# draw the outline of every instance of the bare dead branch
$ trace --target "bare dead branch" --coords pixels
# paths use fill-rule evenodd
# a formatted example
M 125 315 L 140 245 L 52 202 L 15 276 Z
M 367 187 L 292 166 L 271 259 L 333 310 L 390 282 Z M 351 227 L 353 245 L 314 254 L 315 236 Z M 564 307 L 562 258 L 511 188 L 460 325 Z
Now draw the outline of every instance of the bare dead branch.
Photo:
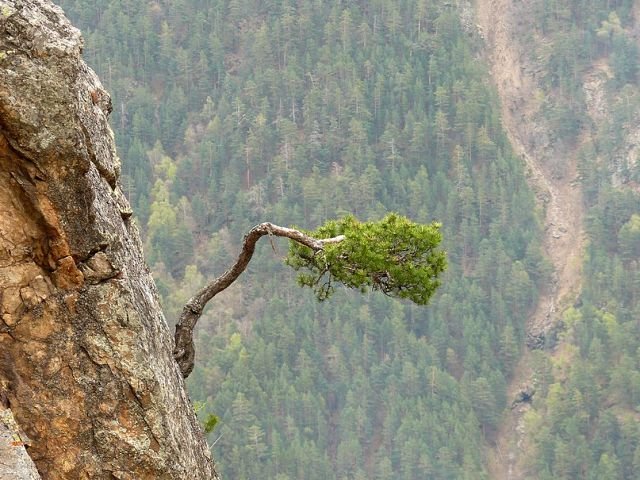
M 193 296 L 189 300 L 183 308 L 181 315 L 176 326 L 175 335 L 175 345 L 173 355 L 179 366 L 184 378 L 187 378 L 194 368 L 195 348 L 193 341 L 193 331 L 206 305 L 213 297 L 227 288 L 234 282 L 247 267 L 253 255 L 257 241 L 263 236 L 270 235 L 288 238 L 309 248 L 316 252 L 321 251 L 326 244 L 338 243 L 344 240 L 344 235 L 326 239 L 317 239 L 309 236 L 297 230 L 266 222 L 254 226 L 244 237 L 241 251 L 236 261 L 231 268 L 205 286 Z

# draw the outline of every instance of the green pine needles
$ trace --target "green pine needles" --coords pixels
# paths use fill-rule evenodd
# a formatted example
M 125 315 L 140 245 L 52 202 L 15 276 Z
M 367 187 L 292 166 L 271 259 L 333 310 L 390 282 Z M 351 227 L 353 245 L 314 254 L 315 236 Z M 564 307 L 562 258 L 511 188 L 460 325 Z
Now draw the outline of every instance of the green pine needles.
M 437 248 L 441 241 L 440 224 L 419 225 L 397 214 L 390 214 L 378 222 L 359 222 L 352 216 L 328 222 L 311 234 L 266 222 L 254 226 L 244 237 L 241 251 L 234 265 L 201 289 L 186 303 L 176 324 L 174 356 L 185 379 L 190 374 L 194 367 L 195 350 L 193 331 L 206 304 L 216 295 L 232 284 L 247 267 L 253 255 L 257 241 L 265 235 L 290 238 L 291 244 L 286 262 L 296 270 L 304 269 L 310 273 L 301 273 L 298 278 L 300 284 L 314 289 L 319 300 L 325 300 L 333 293 L 335 281 L 365 292 L 368 286 L 391 297 L 407 299 L 421 305 L 426 304 L 439 285 L 438 275 L 443 272 L 446 266 L 445 253 Z
M 290 248 L 286 263 L 298 271 L 307 271 L 298 275 L 299 285 L 312 287 L 320 301 L 325 300 L 334 292 L 334 283 L 339 282 L 350 288 L 357 288 L 364 292 L 369 288 L 380 291 L 391 297 L 406 299 L 420 305 L 426 304 L 440 284 L 438 277 L 446 268 L 446 253 L 437 248 L 441 241 L 440 224 L 435 222 L 427 225 L 417 224 L 398 214 L 389 214 L 379 221 L 360 222 L 351 215 L 341 219 L 329 221 L 313 232 L 306 232 L 309 236 L 319 239 L 331 238 L 344 235 L 344 239 L 338 242 L 326 244 L 322 249 L 317 251 L 294 241 L 290 241 Z

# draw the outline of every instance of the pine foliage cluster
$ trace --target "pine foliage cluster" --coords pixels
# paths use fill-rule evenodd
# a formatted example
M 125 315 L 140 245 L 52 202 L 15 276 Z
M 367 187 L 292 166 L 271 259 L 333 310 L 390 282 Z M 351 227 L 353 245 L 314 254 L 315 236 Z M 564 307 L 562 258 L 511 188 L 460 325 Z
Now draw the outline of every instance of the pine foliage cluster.
M 410 300 L 419 305 L 426 305 L 440 283 L 438 277 L 446 267 L 445 253 L 436 249 L 441 242 L 440 225 L 436 223 L 427 225 L 417 224 L 401 216 L 391 213 L 379 221 L 359 222 L 351 215 L 324 224 L 309 235 L 315 238 L 331 238 L 343 235 L 345 239 L 338 243 L 326 245 L 323 250 L 315 252 L 310 248 L 292 241 L 286 262 L 296 270 L 310 271 L 298 275 L 298 283 L 313 288 L 319 300 L 326 300 L 335 290 L 335 282 L 366 293 L 367 287 L 378 290 L 391 297 Z

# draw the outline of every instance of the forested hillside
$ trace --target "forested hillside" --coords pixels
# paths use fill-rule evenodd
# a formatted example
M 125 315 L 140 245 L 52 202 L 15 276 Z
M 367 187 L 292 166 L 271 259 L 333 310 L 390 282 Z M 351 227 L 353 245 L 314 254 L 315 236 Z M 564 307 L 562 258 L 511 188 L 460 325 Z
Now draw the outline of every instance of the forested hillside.
M 502 127 L 499 100 L 485 61 L 483 36 L 477 31 L 469 4 L 428 0 L 349 2 L 231 0 L 154 2 L 100 0 L 92 3 L 65 0 L 60 3 L 86 37 L 85 59 L 97 70 L 113 96 L 112 122 L 122 159 L 124 185 L 145 236 L 146 255 L 160 288 L 167 317 L 173 320 L 192 292 L 232 262 L 246 229 L 263 220 L 310 229 L 327 219 L 350 213 L 365 221 L 395 211 L 420 222 L 441 221 L 449 266 L 438 295 L 424 308 L 374 295 L 340 292 L 323 304 L 296 285 L 294 275 L 282 265 L 286 243 L 262 244 L 248 272 L 206 310 L 197 332 L 198 354 L 190 385 L 193 400 L 205 402 L 201 414 L 214 413 L 221 418 L 209 441 L 224 478 L 323 479 L 488 479 L 485 448 L 495 441 L 503 412 L 511 406 L 506 387 L 525 342 L 527 320 L 551 277 L 551 264 L 543 257 L 540 217 L 519 156 L 514 155 Z M 584 148 L 581 175 L 588 213 L 589 242 L 581 301 L 565 314 L 562 355 L 536 351 L 537 392 L 530 416 L 530 469 L 541 478 L 633 478 L 634 468 L 640 468 L 640 434 L 636 408 L 640 403 L 638 308 L 640 224 L 635 160 L 612 163 L 613 158 L 627 159 L 626 137 L 640 138 L 632 129 L 639 97 L 636 85 L 637 62 L 629 2 L 602 1 L 554 3 L 539 1 L 543 41 L 531 53 L 549 74 L 548 120 L 569 143 L 588 105 L 572 83 L 590 59 L 601 56 L 611 63 L 604 120 L 596 126 L 599 141 Z
M 550 288 L 539 299 L 537 314 L 530 318 L 528 330 L 537 336 L 545 352 L 535 350 L 521 357 L 509 390 L 526 381 L 535 393 L 533 402 L 520 404 L 504 417 L 490 467 L 494 478 L 636 478 L 639 438 L 636 393 L 638 332 L 636 294 L 637 286 L 636 255 L 629 253 L 632 226 L 639 207 L 637 191 L 637 132 L 638 16 L 630 1 L 542 2 L 477 1 L 478 13 L 486 31 L 494 81 L 497 85 L 509 138 L 524 159 L 545 217 L 544 249 L 555 267 Z M 625 336 L 625 346 L 612 341 L 617 335 Z M 610 352 L 603 361 L 599 348 Z M 498 24 L 488 14 L 501 17 Z
M 640 106 L 638 28 L 640 19 L 632 1 L 567 2 L 554 8 L 541 2 L 534 10 L 536 28 L 529 31 L 532 48 L 529 61 L 541 71 L 541 93 L 544 99 L 541 117 L 558 133 L 552 141 L 575 153 L 578 163 L 578 180 L 583 191 L 584 225 L 588 239 L 583 262 L 582 289 L 574 304 L 558 313 L 559 347 L 546 355 L 536 352 L 534 369 L 539 395 L 525 418 L 528 440 L 526 462 L 530 472 L 539 479 L 631 479 L 637 477 L 640 466 L 640 313 L 639 226 L 640 200 L 638 184 L 638 114 Z M 561 173 L 563 165 L 559 162 L 556 167 Z

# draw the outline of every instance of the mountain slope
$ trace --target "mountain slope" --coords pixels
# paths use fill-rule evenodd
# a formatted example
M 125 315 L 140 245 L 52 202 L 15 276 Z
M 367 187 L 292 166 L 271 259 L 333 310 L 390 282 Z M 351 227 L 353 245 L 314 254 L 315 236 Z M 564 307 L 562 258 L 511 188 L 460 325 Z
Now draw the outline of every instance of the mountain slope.
M 545 251 L 554 268 L 553 284 L 540 296 L 536 310 L 528 320 L 529 347 L 546 347 L 546 353 L 524 353 L 514 372 L 509 389 L 511 398 L 517 398 L 520 391 L 536 389 L 532 404 L 519 402 L 504 416 L 490 463 L 491 477 L 502 479 L 541 478 L 586 478 L 586 458 L 574 461 L 576 471 L 559 465 L 566 460 L 562 453 L 554 459 L 536 459 L 553 443 L 547 431 L 560 430 L 555 434 L 564 438 L 567 433 L 549 423 L 557 408 L 548 389 L 569 392 L 581 371 L 600 369 L 591 363 L 585 343 L 576 333 L 594 328 L 579 322 L 596 305 L 588 301 L 593 287 L 593 276 L 581 277 L 582 269 L 594 274 L 593 259 L 604 240 L 592 228 L 594 217 L 607 215 L 601 208 L 596 212 L 590 206 L 607 191 L 602 185 L 608 183 L 617 190 L 633 203 L 620 212 L 622 224 L 638 206 L 637 200 L 624 193 L 625 185 L 635 188 L 630 178 L 635 170 L 633 124 L 616 117 L 608 105 L 620 103 L 622 91 L 631 99 L 637 91 L 637 58 L 627 57 L 625 67 L 617 57 L 634 50 L 631 33 L 637 30 L 632 22 L 620 22 L 620 18 L 630 19 L 629 2 L 617 2 L 609 7 L 618 10 L 606 11 L 604 2 L 590 2 L 578 8 L 570 2 L 557 12 L 547 12 L 541 2 L 518 3 L 480 0 L 476 4 L 478 18 L 486 37 L 493 78 L 501 98 L 504 125 L 512 143 L 528 166 L 530 180 L 545 216 Z M 609 462 L 620 454 L 615 439 L 610 439 L 611 450 L 606 453 L 595 451 L 598 426 L 603 414 L 611 410 L 610 383 L 613 373 L 599 370 L 600 380 L 595 382 L 603 393 L 592 397 L 595 407 L 583 432 L 585 452 L 590 452 L 597 478 L 614 478 Z M 620 291 L 606 290 L 595 310 L 611 311 L 622 319 Z M 552 112 L 561 110 L 569 98 L 571 113 L 564 119 L 569 128 L 560 128 Z M 581 32 L 583 45 L 570 52 L 561 50 L 576 32 Z M 615 478 L 627 478 L 632 464 L 616 464 Z M 562 55 L 573 71 L 557 72 L 552 69 Z M 613 126 L 623 134 L 618 144 L 610 143 L 609 135 Z M 637 103 L 627 101 L 627 119 L 637 115 Z M 577 437 L 555 440 L 556 448 L 577 442 Z M 618 413 L 620 425 L 629 425 L 629 416 Z M 588 168 L 584 158 L 595 157 L 596 161 Z M 617 48 L 605 47 L 607 36 Z M 587 394 L 582 385 L 573 395 Z M 620 160 L 627 166 L 621 176 Z M 630 446 L 638 443 L 626 436 Z M 536 342 L 543 333 L 545 342 Z M 597 330 L 588 335 L 598 337 Z M 616 236 L 616 229 L 607 234 Z
M 577 142 L 564 142 L 553 134 L 548 123 L 541 114 L 542 105 L 540 80 L 523 39 L 535 32 L 532 2 L 514 4 L 505 0 L 477 0 L 476 5 L 479 24 L 485 36 L 493 80 L 500 97 L 503 124 L 513 147 L 525 163 L 529 181 L 536 194 L 538 205 L 544 219 L 544 234 L 543 249 L 553 268 L 552 282 L 542 290 L 534 310 L 527 321 L 528 346 L 544 347 L 561 317 L 562 311 L 576 300 L 581 284 L 581 265 L 584 254 L 584 209 L 578 174 L 578 153 L 582 142 L 588 140 L 590 128 L 584 127 Z M 522 421 L 528 405 L 515 405 L 504 419 L 496 441 L 491 477 L 497 479 L 525 479 L 521 465 L 526 432 Z M 508 390 L 510 399 L 516 399 L 519 393 L 535 383 L 530 356 L 525 350 L 513 373 Z

